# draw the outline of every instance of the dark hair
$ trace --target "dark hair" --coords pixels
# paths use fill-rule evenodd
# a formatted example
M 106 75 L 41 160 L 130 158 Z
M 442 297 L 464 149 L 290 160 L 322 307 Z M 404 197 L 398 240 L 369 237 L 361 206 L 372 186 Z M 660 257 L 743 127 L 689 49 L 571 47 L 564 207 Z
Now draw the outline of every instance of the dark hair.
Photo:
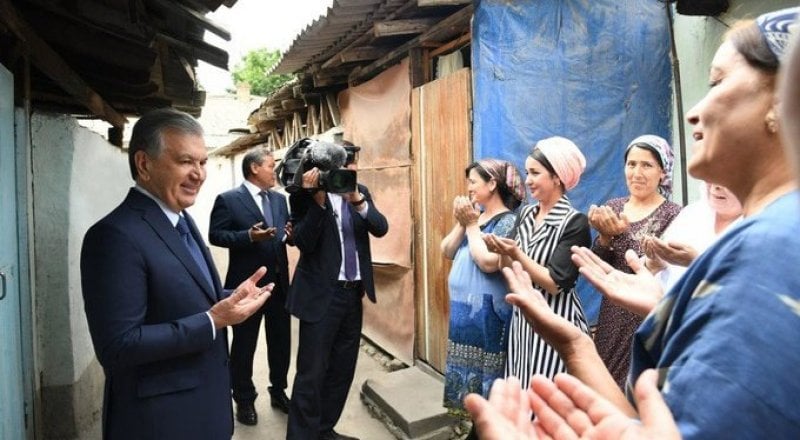
M 558 176 L 554 169 L 552 165 L 541 150 L 534 148 L 529 156 L 533 159 L 541 163 L 546 170 L 553 176 Z
M 495 178 L 478 162 L 472 162 L 465 170 L 465 177 L 469 178 L 469 174 L 473 169 L 486 183 L 493 179 L 494 179 L 497 185 L 498 194 L 500 197 L 503 204 L 510 210 L 515 210 L 521 203 L 512 192 L 505 180 L 504 176 L 498 176 L 501 178 Z M 507 163 L 506 166 L 510 166 Z
M 533 159 L 539 162 L 551 176 L 559 177 L 559 181 L 562 192 L 566 193 L 566 188 L 563 182 L 555 171 L 554 168 L 547 158 L 541 150 L 534 147 L 529 156 Z
M 631 149 L 635 147 L 649 151 L 655 158 L 660 167 L 664 170 L 664 165 L 662 161 L 661 156 L 657 149 L 650 145 L 645 143 L 637 143 L 631 146 L 625 151 L 624 158 L 625 162 L 627 162 L 627 158 Z
M 242 173 L 245 179 L 249 178 L 252 174 L 252 165 L 255 164 L 260 166 L 264 161 L 266 157 L 272 157 L 272 152 L 263 147 L 259 147 L 248 152 L 244 157 L 242 163 Z
M 754 20 L 745 20 L 737 23 L 725 34 L 725 40 L 730 41 L 733 46 L 745 59 L 750 66 L 769 74 L 776 74 L 780 65 L 779 60 L 769 47 L 766 39 Z
M 149 157 L 158 157 L 164 149 L 163 133 L 168 130 L 173 130 L 185 135 L 203 137 L 203 128 L 195 118 L 188 114 L 171 108 L 162 108 L 145 113 L 134 125 L 129 143 L 128 156 L 129 166 L 132 177 L 135 181 L 138 176 L 135 163 L 135 154 L 139 151 L 144 151 Z

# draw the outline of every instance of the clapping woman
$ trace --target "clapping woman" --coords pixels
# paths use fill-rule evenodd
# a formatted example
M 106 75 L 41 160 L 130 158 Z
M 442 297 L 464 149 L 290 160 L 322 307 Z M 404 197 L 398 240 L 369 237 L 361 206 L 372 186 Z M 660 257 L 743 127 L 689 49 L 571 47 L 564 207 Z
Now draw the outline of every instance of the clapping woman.
M 586 165 L 585 158 L 574 142 L 562 137 L 553 137 L 538 141 L 525 163 L 527 177 L 525 182 L 532 196 L 538 203 L 522 207 L 515 240 L 487 234 L 484 239 L 491 251 L 503 254 L 506 266 L 513 260 L 520 261 L 532 280 L 533 286 L 542 292 L 552 310 L 566 319 L 582 332 L 588 332 L 587 322 L 575 290 L 578 271 L 570 259 L 570 246 L 587 246 L 590 242 L 590 230 L 586 216 L 572 207 L 566 193 L 577 185 Z M 519 377 L 523 388 L 527 388 L 532 374 L 542 374 L 551 378 L 564 370 L 563 362 L 555 351 L 534 330 L 515 306 L 511 322 L 506 375 Z
M 800 438 L 800 407 L 796 404 L 800 383 L 796 379 L 800 353 L 796 348 L 800 330 L 800 274 L 796 268 L 800 257 L 800 196 L 796 175 L 785 155 L 781 124 L 794 148 L 798 148 L 800 105 L 800 46 L 789 69 L 779 72 L 793 31 L 797 29 L 800 9 L 796 7 L 762 15 L 756 20 L 734 25 L 711 61 L 709 92 L 687 115 L 695 141 L 688 169 L 691 176 L 727 187 L 742 203 L 744 218 L 694 261 L 685 274 L 650 313 L 635 334 L 629 383 L 638 382 L 636 397 L 647 396 L 653 383 L 659 388 L 682 438 L 715 439 L 739 438 L 768 439 Z M 508 297 L 546 334 L 564 358 L 571 373 L 614 405 L 614 411 L 630 417 L 616 417 L 612 425 L 601 413 L 586 406 L 588 394 L 553 399 L 554 393 L 544 396 L 549 407 L 532 397 L 538 421 L 546 416 L 551 423 L 537 425 L 554 437 L 576 431 L 573 437 L 596 438 L 616 427 L 619 434 L 631 439 L 658 419 L 651 416 L 637 419 L 644 407 L 641 400 L 635 409 L 614 384 L 588 337 L 554 314 L 527 284 L 519 264 L 515 264 L 516 293 Z M 632 298 L 660 289 L 654 277 L 640 265 L 631 251 L 629 261 L 636 266 L 636 276 L 618 271 L 584 248 L 575 248 L 574 260 L 581 268 L 581 273 L 604 293 L 616 291 L 617 296 Z M 482 434 L 509 421 L 525 420 L 531 405 L 516 405 L 492 393 L 490 400 L 503 414 L 487 412 L 478 397 L 467 398 Z M 513 429 L 519 439 L 531 432 L 529 425 L 519 422 Z M 780 75 L 785 75 L 783 97 L 775 91 Z M 660 421 L 669 422 L 667 412 L 662 409 Z M 664 434 L 639 438 L 668 438 Z M 780 110 L 785 111 L 783 120 L 777 119 Z
M 644 135 L 633 140 L 625 150 L 625 175 L 629 196 L 610 200 L 603 206 L 589 208 L 589 222 L 599 233 L 592 247 L 593 251 L 614 268 L 630 273 L 625 257 L 626 250 L 631 249 L 640 257 L 644 253 L 642 242 L 648 237 L 659 237 L 681 210 L 680 206 L 670 201 L 673 155 L 671 147 L 663 138 L 652 135 Z M 633 333 L 642 321 L 641 317 L 611 302 L 606 296 L 602 298 L 595 338 L 595 342 L 601 357 L 621 388 L 624 386 L 630 363 L 630 353 Z
M 493 381 L 503 375 L 506 357 L 507 334 L 511 308 L 505 301 L 506 288 L 500 271 L 500 256 L 488 250 L 481 236 L 488 233 L 510 237 L 517 218 L 513 211 L 519 206 L 525 194 L 519 173 L 513 165 L 504 160 L 484 159 L 469 165 L 466 170 L 468 197 L 461 196 L 454 198 L 453 209 L 456 224 L 440 245 L 446 258 L 454 260 L 449 276 L 450 318 L 445 379 L 444 404 L 452 414 L 466 417 L 462 401 L 467 393 L 477 393 L 486 396 Z

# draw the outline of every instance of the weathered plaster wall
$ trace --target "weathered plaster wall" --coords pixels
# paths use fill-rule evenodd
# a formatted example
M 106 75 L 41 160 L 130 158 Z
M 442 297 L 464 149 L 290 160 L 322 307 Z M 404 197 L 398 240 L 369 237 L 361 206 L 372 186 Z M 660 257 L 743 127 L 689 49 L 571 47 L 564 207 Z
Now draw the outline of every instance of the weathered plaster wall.
M 35 311 L 41 374 L 43 427 L 46 438 L 70 438 L 99 418 L 102 398 L 103 374 L 95 358 L 84 313 L 80 282 L 80 249 L 83 236 L 90 225 L 107 213 L 123 198 L 130 184 L 126 158 L 123 152 L 107 143 L 102 137 L 79 126 L 74 118 L 61 115 L 36 114 L 31 117 L 31 142 L 32 146 L 34 277 L 37 295 Z
M 31 119 L 33 195 L 34 276 L 37 294 L 35 315 L 42 398 L 42 427 L 45 438 L 74 438 L 100 418 L 104 376 L 95 356 L 85 316 L 80 283 L 80 253 L 83 237 L 90 226 L 111 211 L 122 201 L 133 184 L 128 167 L 127 153 L 108 143 L 102 136 L 79 125 L 74 118 L 62 115 L 36 114 Z M 207 165 L 208 176 L 195 205 L 189 209 L 203 235 L 207 237 L 209 216 L 216 194 L 232 187 L 234 160 L 212 157 Z M 212 247 L 216 261 L 227 264 L 227 255 Z M 224 277 L 226 266 L 218 268 Z

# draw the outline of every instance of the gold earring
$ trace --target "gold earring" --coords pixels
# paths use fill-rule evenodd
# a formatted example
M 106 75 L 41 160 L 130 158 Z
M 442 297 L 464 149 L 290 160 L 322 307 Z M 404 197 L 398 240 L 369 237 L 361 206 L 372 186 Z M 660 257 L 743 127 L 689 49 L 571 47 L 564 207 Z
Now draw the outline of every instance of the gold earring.
M 776 134 L 778 131 L 778 123 L 774 113 L 774 111 L 770 111 L 765 118 L 765 122 L 767 130 L 770 134 Z

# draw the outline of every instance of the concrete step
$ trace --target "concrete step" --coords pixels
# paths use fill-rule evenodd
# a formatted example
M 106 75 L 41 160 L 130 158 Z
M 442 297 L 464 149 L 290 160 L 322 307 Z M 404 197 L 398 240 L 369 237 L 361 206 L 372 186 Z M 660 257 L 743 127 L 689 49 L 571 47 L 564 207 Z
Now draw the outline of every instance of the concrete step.
M 445 440 L 453 437 L 459 420 L 447 414 L 442 404 L 444 385 L 441 379 L 436 378 L 415 366 L 370 378 L 363 383 L 361 393 L 362 400 L 390 422 L 389 427 L 396 437 L 405 440 Z

